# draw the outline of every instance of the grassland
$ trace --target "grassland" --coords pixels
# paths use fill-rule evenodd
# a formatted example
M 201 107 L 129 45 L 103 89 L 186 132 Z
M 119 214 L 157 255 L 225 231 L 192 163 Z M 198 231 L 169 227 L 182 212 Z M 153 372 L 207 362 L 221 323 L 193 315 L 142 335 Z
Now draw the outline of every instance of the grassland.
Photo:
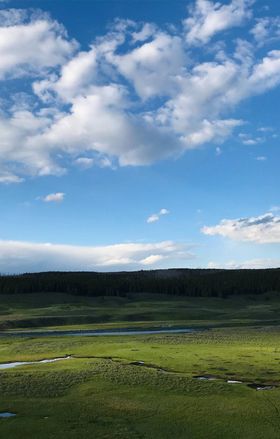
M 14 328 L 39 328 L 40 319 L 60 317 L 59 326 L 56 319 L 41 326 L 77 327 L 77 322 L 72 317 L 93 317 L 97 322 L 83 323 L 84 327 L 180 325 L 209 327 L 206 331 L 176 335 L 115 336 L 93 337 L 0 337 L 0 362 L 29 361 L 72 355 L 72 359 L 50 364 L 31 365 L 0 371 L 0 412 L 11 411 L 18 415 L 13 418 L 0 420 L 0 437 L 7 439 L 48 438 L 153 439 L 228 439 L 280 439 L 280 328 L 279 321 L 280 299 L 275 295 L 268 295 L 261 298 L 215 299 L 190 299 L 157 297 L 102 299 L 79 298 L 55 295 L 41 297 L 4 297 L 1 303 L 1 325 Z M 258 391 L 248 387 L 249 382 L 274 386 L 271 390 Z M 216 377 L 215 381 L 202 381 L 195 379 L 196 375 L 210 375 Z M 243 384 L 228 384 L 226 380 L 239 380 Z M 130 364 L 142 360 L 145 365 Z
M 32 328 L 92 328 L 125 327 L 172 325 L 185 325 L 190 327 L 228 325 L 280 324 L 280 295 L 274 293 L 258 296 L 239 296 L 226 299 L 210 298 L 196 298 L 172 296 L 166 296 L 142 294 L 125 297 L 98 297 L 94 298 L 59 294 L 38 293 L 34 294 L 0 295 L 0 330 L 7 329 Z

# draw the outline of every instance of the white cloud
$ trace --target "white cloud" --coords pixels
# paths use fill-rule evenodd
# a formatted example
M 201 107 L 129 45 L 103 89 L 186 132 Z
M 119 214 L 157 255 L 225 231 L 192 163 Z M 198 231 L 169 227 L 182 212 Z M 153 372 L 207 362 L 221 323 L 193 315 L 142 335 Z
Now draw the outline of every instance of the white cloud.
M 256 159 L 258 161 L 266 161 L 267 159 L 267 157 L 265 156 L 257 156 Z
M 248 146 L 255 145 L 256 145 L 264 141 L 264 139 L 260 137 L 256 137 L 258 138 L 244 138 L 242 139 L 242 143 L 245 145 L 250 145 Z
M 183 139 L 185 143 L 187 149 L 196 147 L 212 141 L 215 142 L 221 142 L 230 135 L 235 127 L 242 125 L 243 121 L 233 120 L 217 120 L 209 122 L 208 120 L 204 120 L 198 125 L 197 130 L 192 132 L 191 134 L 187 134 Z
M 0 68 L 0 79 L 7 77 L 15 77 L 30 74 L 36 74 L 40 73 L 46 68 L 62 65 L 65 61 L 73 52 L 77 48 L 77 44 L 73 41 L 69 41 L 66 33 L 62 26 L 46 17 L 47 15 L 31 17 L 29 21 L 22 22 L 28 15 L 26 11 L 18 11 L 13 10 L 1 11 L 0 18 L 0 57 L 1 61 Z
M 74 163 L 78 166 L 83 169 L 87 169 L 90 168 L 95 165 L 100 167 L 103 168 L 109 168 L 114 169 L 114 165 L 112 161 L 109 157 L 105 156 L 97 156 L 93 157 L 80 157 L 76 159 L 75 159 Z
M 0 174 L 0 183 L 8 184 L 13 183 L 19 183 L 23 181 L 23 179 L 9 172 L 5 172 L 3 169 Z
M 280 50 L 272 50 L 259 56 L 254 46 L 245 40 L 237 40 L 233 53 L 227 52 L 225 45 L 207 55 L 207 61 L 199 61 L 201 48 L 197 47 L 191 49 L 181 29 L 163 30 L 150 23 L 137 24 L 131 21 L 117 21 L 110 32 L 92 42 L 89 48 L 77 53 L 77 44 L 69 39 L 64 28 L 41 12 L 33 16 L 27 11 L 10 10 L 2 20 L 0 31 L 0 75 L 3 79 L 23 75 L 29 83 L 32 94 L 20 89 L 0 106 L 0 182 L 18 182 L 27 176 L 58 175 L 65 173 L 70 162 L 85 168 L 94 164 L 102 167 L 147 165 L 159 160 L 177 158 L 189 149 L 199 148 L 208 143 L 221 143 L 230 136 L 235 128 L 243 124 L 242 120 L 230 117 L 230 112 L 245 99 L 265 92 L 280 84 Z M 216 33 L 242 23 L 250 14 L 250 1 L 234 0 L 225 5 L 204 0 L 198 0 L 195 9 L 203 18 L 193 34 L 194 41 L 208 39 Z M 242 141 L 248 144 L 259 143 L 259 138 L 247 138 Z M 196 11 L 188 19 L 196 17 Z
M 51 123 L 51 118 L 42 114 L 35 114 L 27 110 L 21 111 L 15 111 L 10 115 L 4 115 L 0 113 L 0 129 L 1 133 L 0 144 L 0 173 L 4 173 L 4 175 L 10 175 L 10 178 L 16 180 L 22 177 L 21 174 L 30 175 L 37 175 L 60 174 L 64 170 L 51 158 L 51 145 L 47 146 L 37 142 L 36 139 Z
M 170 213 L 169 210 L 168 210 L 164 208 L 162 208 L 159 213 L 159 215 L 166 215 Z
M 259 46 L 263 46 L 265 44 L 274 40 L 278 40 L 280 37 L 280 17 L 263 17 L 256 20 L 256 25 L 252 28 L 251 33 L 254 37 Z
M 48 101 L 52 97 L 51 93 L 56 93 L 59 97 L 67 102 L 75 97 L 84 93 L 89 85 L 96 79 L 96 69 L 97 65 L 96 58 L 96 53 L 94 49 L 87 52 L 81 52 L 79 53 L 62 67 L 59 78 L 54 75 L 49 76 L 49 78 L 35 82 L 33 85 L 34 92 L 44 100 Z
M 204 226 L 201 230 L 204 234 L 213 236 L 218 235 L 238 241 L 249 241 L 260 244 L 273 243 L 280 243 L 280 217 L 272 214 L 274 213 L 267 213 L 258 217 L 252 217 L 236 219 L 223 219 L 218 225 L 207 227 L 209 226 Z
M 128 112 L 124 87 L 115 84 L 106 86 L 92 87 L 90 93 L 73 99 L 71 113 L 61 117 L 48 129 L 34 140 L 45 146 L 46 149 L 51 146 L 69 153 L 77 153 L 82 150 L 95 152 L 113 157 L 118 157 L 120 165 L 142 165 L 149 164 L 161 158 L 169 157 L 175 152 L 180 150 L 179 142 L 167 128 L 159 128 L 148 123 L 140 115 L 136 116 Z
M 119 244 L 103 246 L 77 246 L 42 243 L 36 243 L 12 241 L 0 241 L 0 272 L 5 273 L 27 272 L 55 270 L 101 270 L 138 269 L 149 266 L 154 267 L 159 267 L 159 262 L 164 262 L 169 266 L 179 260 L 181 264 L 194 257 L 189 251 L 188 246 L 169 241 L 154 243 L 135 243 Z
M 118 55 L 114 53 L 110 53 L 110 58 L 107 53 L 107 58 L 118 70 L 125 77 L 132 82 L 137 93 L 143 100 L 155 96 L 164 96 L 168 95 L 178 88 L 177 83 L 176 76 L 180 74 L 186 64 L 186 55 L 184 51 L 183 43 L 181 38 L 177 36 L 173 36 L 163 32 L 158 32 L 153 35 L 152 41 L 147 42 L 127 53 L 123 55 Z
M 141 264 L 146 265 L 152 265 L 164 259 L 164 256 L 162 255 L 151 255 L 141 260 Z
M 158 221 L 159 219 L 159 215 L 157 214 L 153 214 L 149 216 L 147 220 L 147 223 L 153 223 Z
M 64 200 L 65 194 L 66 193 L 58 192 L 56 193 L 52 193 L 47 195 L 43 197 L 41 197 L 41 200 L 48 203 L 51 202 L 62 202 Z
M 196 0 L 195 6 L 190 8 L 191 15 L 184 21 L 186 32 L 186 39 L 189 44 L 197 44 L 206 43 L 216 34 L 227 29 L 237 26 L 239 26 L 252 15 L 250 8 L 253 2 L 249 0 L 233 0 L 228 4 L 222 4 L 217 2 L 213 2 L 209 0 Z
M 159 221 L 160 217 L 166 215 L 168 215 L 170 213 L 167 209 L 163 208 L 159 211 L 160 212 L 150 215 L 147 219 L 147 223 L 153 223 Z
M 253 68 L 252 74 L 249 79 L 248 84 L 250 89 L 247 91 L 256 94 L 261 93 L 265 90 L 269 90 L 279 84 L 280 80 L 279 70 L 280 68 L 280 50 L 271 50 L 262 60 L 262 61 L 255 65 Z M 261 82 L 265 80 L 265 83 Z
M 79 157 L 79 158 L 75 160 L 75 164 L 83 168 L 89 168 L 93 166 L 94 164 L 94 160 L 93 158 L 83 157 Z
M 141 42 L 145 41 L 151 37 L 156 33 L 156 26 L 150 23 L 145 23 L 140 30 L 133 32 L 132 33 L 132 38 L 134 42 Z
M 12 8 L 10 9 L 1 9 L 0 12 L 0 25 L 1 27 L 6 26 L 4 27 L 14 26 L 18 24 L 22 24 L 28 17 L 28 14 L 26 10 L 22 9 L 16 9 Z
M 235 261 L 235 260 L 224 263 L 213 262 L 213 261 L 209 262 L 208 267 L 208 268 L 237 269 L 259 269 L 276 268 L 280 268 L 280 259 L 276 259 L 265 258 L 261 259 L 256 259 L 248 260 L 243 262 Z

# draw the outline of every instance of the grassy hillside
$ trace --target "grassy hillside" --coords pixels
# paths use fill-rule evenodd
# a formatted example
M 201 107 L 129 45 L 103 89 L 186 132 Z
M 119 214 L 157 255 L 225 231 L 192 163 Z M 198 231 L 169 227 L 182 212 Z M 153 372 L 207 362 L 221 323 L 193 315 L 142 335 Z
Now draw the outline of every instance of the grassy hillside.
M 176 296 L 131 294 L 126 297 L 99 297 L 93 298 L 86 296 L 76 296 L 59 293 L 39 293 L 33 294 L 2 295 L 0 307 L 0 329 L 32 328 L 49 327 L 71 327 L 88 328 L 117 326 L 121 327 L 130 326 L 158 326 L 168 324 L 172 325 L 199 326 L 270 324 L 280 323 L 280 294 L 269 294 L 258 296 L 251 296 L 231 297 L 226 299 L 212 298 L 192 298 Z

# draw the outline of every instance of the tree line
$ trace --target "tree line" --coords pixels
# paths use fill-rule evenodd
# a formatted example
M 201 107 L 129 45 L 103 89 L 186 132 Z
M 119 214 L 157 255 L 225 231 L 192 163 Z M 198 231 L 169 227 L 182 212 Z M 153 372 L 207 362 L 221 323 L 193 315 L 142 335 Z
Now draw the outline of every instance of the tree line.
M 147 293 L 201 297 L 226 297 L 231 295 L 262 294 L 268 292 L 280 292 L 280 267 L 279 269 L 235 270 L 207 269 L 175 269 L 127 272 L 111 272 L 107 273 L 93 272 L 56 272 L 28 273 L 17 275 L 0 275 L 0 294 L 41 293 L 55 292 L 60 293 L 67 293 L 75 295 L 100 296 L 124 296 L 130 293 Z

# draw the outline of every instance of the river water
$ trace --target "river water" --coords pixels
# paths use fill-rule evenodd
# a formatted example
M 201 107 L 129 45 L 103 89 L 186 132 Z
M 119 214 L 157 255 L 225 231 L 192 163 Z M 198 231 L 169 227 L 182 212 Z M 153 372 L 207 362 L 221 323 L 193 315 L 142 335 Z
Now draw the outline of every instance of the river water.
M 7 337 L 7 336 L 26 337 L 34 337 L 57 336 L 121 336 L 138 335 L 161 334 L 171 334 L 190 333 L 198 331 L 197 329 L 185 328 L 178 328 L 163 327 L 159 328 L 135 329 L 123 329 L 101 330 L 57 330 L 35 331 L 26 331 L 4 332 L 0 332 L 0 336 Z
M 21 366 L 34 364 L 38 364 L 53 363 L 59 361 L 66 360 L 72 358 L 71 356 L 67 356 L 67 357 L 56 358 L 52 359 L 47 359 L 36 361 L 16 362 L 4 363 L 0 364 L 0 370 L 7 369 L 15 368 L 16 367 Z

